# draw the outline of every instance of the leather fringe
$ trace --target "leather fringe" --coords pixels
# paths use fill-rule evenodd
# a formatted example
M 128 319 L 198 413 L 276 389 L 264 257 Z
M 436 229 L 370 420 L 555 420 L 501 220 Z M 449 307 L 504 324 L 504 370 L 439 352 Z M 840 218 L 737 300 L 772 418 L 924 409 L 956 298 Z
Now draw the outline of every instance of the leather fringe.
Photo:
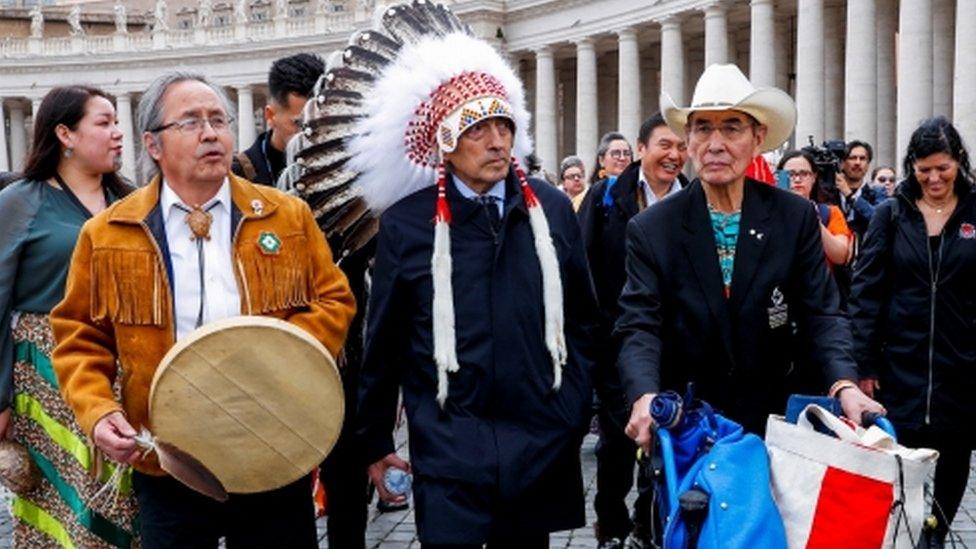
M 130 325 L 145 325 L 162 326 L 164 321 L 164 299 L 168 294 L 161 268 L 153 253 L 145 251 L 108 249 L 94 251 L 91 261 L 91 295 L 90 314 L 93 321 L 103 322 L 109 319 L 116 323 Z
M 242 264 L 250 298 L 251 314 L 259 314 L 295 308 L 307 307 L 315 294 L 308 255 L 301 252 L 305 249 L 304 239 L 290 239 L 278 255 L 267 255 L 256 253 Z

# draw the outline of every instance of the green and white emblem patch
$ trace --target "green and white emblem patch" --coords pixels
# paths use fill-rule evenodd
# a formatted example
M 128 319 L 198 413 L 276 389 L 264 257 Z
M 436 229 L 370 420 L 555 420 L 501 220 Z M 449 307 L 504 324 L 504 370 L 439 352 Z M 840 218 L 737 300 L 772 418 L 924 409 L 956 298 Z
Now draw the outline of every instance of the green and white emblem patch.
M 262 232 L 259 236 L 257 242 L 258 247 L 263 254 L 268 255 L 277 255 L 280 251 L 282 246 L 282 242 L 276 234 L 272 232 Z

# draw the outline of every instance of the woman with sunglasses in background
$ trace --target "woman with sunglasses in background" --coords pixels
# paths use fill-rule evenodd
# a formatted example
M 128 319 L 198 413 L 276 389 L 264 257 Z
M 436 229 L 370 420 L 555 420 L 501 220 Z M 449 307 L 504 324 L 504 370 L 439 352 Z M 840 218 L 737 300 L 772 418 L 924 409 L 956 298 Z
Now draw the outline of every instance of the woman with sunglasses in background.
M 107 466 L 98 478 L 99 466 L 72 412 L 62 398 L 49 356 L 55 344 L 47 314 L 63 297 L 68 268 L 82 224 L 130 191 L 117 174 L 121 162 L 122 138 L 111 96 L 100 90 L 83 86 L 54 87 L 42 100 L 35 117 L 31 151 L 27 157 L 22 180 L 12 183 L 0 193 L 0 411 L 0 438 L 12 438 L 25 447 L 39 474 L 36 484 L 17 493 L 10 508 L 14 518 L 13 547 L 129 547 L 133 541 L 132 529 L 135 507 L 126 487 L 108 487 L 103 495 L 97 493 L 113 469 Z
M 893 168 L 886 166 L 879 166 L 873 170 L 871 175 L 872 185 L 885 196 L 890 197 L 894 196 L 897 185 L 897 181 L 895 172 Z

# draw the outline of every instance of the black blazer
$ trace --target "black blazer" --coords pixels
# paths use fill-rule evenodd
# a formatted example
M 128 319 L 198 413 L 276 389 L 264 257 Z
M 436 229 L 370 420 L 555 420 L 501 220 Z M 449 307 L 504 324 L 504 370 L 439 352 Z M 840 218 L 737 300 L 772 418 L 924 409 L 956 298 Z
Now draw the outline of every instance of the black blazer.
M 622 345 L 617 364 L 631 404 L 643 394 L 672 389 L 681 391 L 687 382 L 695 382 L 698 395 L 753 432 L 763 433 L 767 414 L 783 412 L 789 392 L 810 389 L 796 386 L 798 379 L 810 378 L 795 370 L 802 363 L 822 364 L 827 382 L 856 378 L 849 321 L 839 312 L 839 294 L 826 265 L 816 212 L 809 202 L 794 194 L 746 179 L 730 297 L 725 298 L 714 238 L 703 189 L 697 180 L 679 194 L 635 216 L 628 225 L 626 273 L 628 278 L 619 301 L 622 311 L 614 332 Z M 795 361 L 795 348 L 812 348 L 814 361 Z

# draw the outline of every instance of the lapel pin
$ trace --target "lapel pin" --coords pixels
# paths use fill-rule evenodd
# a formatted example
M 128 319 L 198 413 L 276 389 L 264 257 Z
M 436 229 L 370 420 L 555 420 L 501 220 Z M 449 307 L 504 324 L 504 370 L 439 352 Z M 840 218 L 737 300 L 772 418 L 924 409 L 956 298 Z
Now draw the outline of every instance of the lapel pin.
M 251 201 L 251 206 L 254 214 L 258 215 L 262 215 L 263 211 L 263 203 L 260 199 L 255 199 Z
M 750 229 L 749 232 L 749 234 L 754 236 L 756 234 L 756 230 L 754 229 Z
M 764 233 L 757 233 L 756 236 L 757 239 L 761 241 L 764 236 Z

